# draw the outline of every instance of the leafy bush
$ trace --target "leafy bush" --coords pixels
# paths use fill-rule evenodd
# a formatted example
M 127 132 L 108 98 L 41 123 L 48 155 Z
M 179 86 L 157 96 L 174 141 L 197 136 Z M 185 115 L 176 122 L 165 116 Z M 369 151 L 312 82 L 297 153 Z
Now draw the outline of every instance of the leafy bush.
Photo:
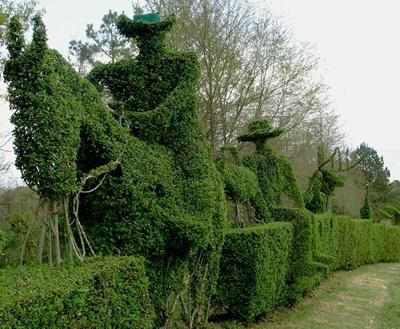
M 227 232 L 222 252 L 218 295 L 221 303 L 235 318 L 245 322 L 250 321 L 285 301 L 287 290 L 286 282 L 289 269 L 289 259 L 292 242 L 292 225 L 288 223 L 270 223 L 267 224 L 231 230 Z
M 214 293 L 226 219 L 226 206 L 222 183 L 216 169 L 203 127 L 197 113 L 197 89 L 199 74 L 199 66 L 195 54 L 169 52 L 164 41 L 166 34 L 174 24 L 176 18 L 170 17 L 149 25 L 121 15 L 118 20 L 119 31 L 127 37 L 135 39 L 139 48 L 138 57 L 96 67 L 89 77 L 92 83 L 80 77 L 58 52 L 47 48 L 45 26 L 39 17 L 35 17 L 35 24 L 31 44 L 25 43 L 20 22 L 14 17 L 10 22 L 6 38 L 10 57 L 5 66 L 4 76 L 9 85 L 9 100 L 14 111 L 13 118 L 17 167 L 22 171 L 25 182 L 38 190 L 39 195 L 46 200 L 57 201 L 67 209 L 67 204 L 78 207 L 80 220 L 95 251 L 102 254 L 137 255 L 145 257 L 151 288 L 151 299 L 155 306 L 158 327 L 171 322 L 170 315 L 180 307 L 187 322 L 194 322 L 200 326 L 206 322 L 209 297 Z M 103 86 L 109 92 L 106 105 L 93 84 L 100 90 Z M 187 292 L 188 301 L 182 302 L 182 291 Z M 189 315 L 181 304 L 191 305 Z M 82 193 L 78 203 L 79 190 L 93 191 Z
M 305 294 L 313 289 L 322 279 L 328 275 L 330 259 L 321 253 L 316 253 L 314 226 L 314 217 L 312 213 L 306 210 L 301 209 L 279 208 L 275 208 L 272 213 L 275 220 L 280 221 L 291 222 L 294 228 L 293 239 L 293 246 L 290 257 L 290 268 L 288 284 L 290 288 L 290 292 L 288 296 L 290 302 L 294 302 L 302 299 Z
M 245 322 L 249 322 L 276 306 L 297 301 L 314 288 L 332 270 L 353 269 L 365 264 L 381 262 L 400 262 L 400 227 L 359 220 L 344 216 L 337 216 L 330 214 L 313 215 L 308 211 L 299 209 L 275 208 L 272 212 L 273 217 L 277 222 L 227 231 L 221 262 L 221 272 L 218 288 L 218 300 L 231 314 L 233 318 Z
M 330 214 L 316 216 L 317 227 L 316 234 L 316 241 L 317 249 L 333 257 L 335 261 L 333 269 L 353 269 L 365 264 L 381 262 L 395 262 L 400 260 L 400 229 L 394 226 L 382 224 L 376 224 L 369 221 L 363 221 L 344 216 L 334 216 Z
M 228 218 L 232 223 L 236 222 L 235 227 L 262 221 L 267 223 L 271 218 L 267 204 L 264 199 L 260 188 L 257 176 L 253 171 L 241 164 L 241 158 L 236 147 L 228 144 L 222 147 L 218 156 L 217 165 L 218 170 L 224 185 L 224 190 L 228 203 L 231 202 L 236 208 L 234 216 L 228 214 Z M 241 206 L 245 209 L 244 214 L 239 215 L 237 208 Z
M 371 210 L 367 196 L 366 196 L 364 200 L 364 204 L 363 205 L 360 209 L 360 215 L 361 219 L 370 219 L 371 217 Z
M 81 266 L 57 269 L 45 266 L 28 268 L 21 272 L 16 269 L 8 268 L 0 272 L 0 328 L 122 328 L 151 328 L 152 313 L 148 296 L 148 281 L 144 269 L 143 259 L 124 257 L 114 258 L 110 257 L 99 260 L 91 260 Z
M 7 239 L 8 240 L 5 233 L 4 232 L 0 230 L 0 260 L 4 255 L 4 249 L 7 243 Z

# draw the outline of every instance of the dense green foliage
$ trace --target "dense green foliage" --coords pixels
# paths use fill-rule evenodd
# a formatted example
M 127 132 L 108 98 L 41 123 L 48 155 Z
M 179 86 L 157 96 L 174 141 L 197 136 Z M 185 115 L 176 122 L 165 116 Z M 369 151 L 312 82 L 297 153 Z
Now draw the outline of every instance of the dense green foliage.
M 288 298 L 292 303 L 299 300 L 308 292 L 312 290 L 329 272 L 329 268 L 330 258 L 321 253 L 319 253 L 315 246 L 315 226 L 314 217 L 309 211 L 301 209 L 277 208 L 273 211 L 273 218 L 277 221 L 291 222 L 293 225 L 293 247 L 291 251 L 290 262 L 290 267 L 288 283 L 290 290 Z
M 277 208 L 273 213 L 273 218 L 285 221 L 291 220 L 292 224 L 286 223 L 271 223 L 227 231 L 221 262 L 221 276 L 219 282 L 219 301 L 235 319 L 245 322 L 250 321 L 271 310 L 271 308 L 298 300 L 317 285 L 330 271 L 344 269 L 353 269 L 365 264 L 381 262 L 400 262 L 400 227 L 374 223 L 331 214 L 315 215 L 300 209 Z
M 37 191 L 42 202 L 50 202 L 71 231 L 69 217 L 76 224 L 75 235 L 81 222 L 96 252 L 104 254 L 144 256 L 144 262 L 132 258 L 108 259 L 102 263 L 93 262 L 72 271 L 47 269 L 28 271 L 11 285 L 12 272 L 4 271 L 2 302 L 4 323 L 24 327 L 24 321 L 33 321 L 30 327 L 53 327 L 47 321 L 56 319 L 55 327 L 149 327 L 151 309 L 154 313 L 153 327 L 204 327 L 208 319 L 211 297 L 215 292 L 222 248 L 221 277 L 219 281 L 219 302 L 241 321 L 250 321 L 280 304 L 299 300 L 334 269 L 353 268 L 369 262 L 400 260 L 400 228 L 330 216 L 316 217 L 304 207 L 303 197 L 289 161 L 272 150 L 266 141 L 281 134 L 282 130 L 273 128 L 268 119 L 256 120 L 249 123 L 247 132 L 239 137 L 239 141 L 255 143 L 256 153 L 240 156 L 235 148 L 225 146 L 217 162 L 218 172 L 197 113 L 197 88 L 200 67 L 193 53 L 169 52 L 164 39 L 175 23 L 173 16 L 152 24 L 132 20 L 121 14 L 117 24 L 120 33 L 138 44 L 139 56 L 95 67 L 86 79 L 79 76 L 57 52 L 47 48 L 45 28 L 40 18 L 36 16 L 32 43 L 25 43 L 20 22 L 15 17 L 11 21 L 7 36 L 10 57 L 5 66 L 5 78 L 8 83 L 17 158 L 16 164 L 28 186 Z M 321 161 L 304 196 L 307 209 L 316 212 L 324 211 L 336 187 L 343 183 L 336 170 L 323 168 L 329 162 Z M 237 225 L 247 227 L 228 231 L 224 245 L 226 199 L 238 207 L 245 207 L 250 220 L 241 223 L 236 212 Z M 286 195 L 296 208 L 281 208 L 281 194 Z M 147 298 L 147 283 L 142 264 L 146 270 L 150 294 Z M 13 222 L 24 222 L 16 213 Z M 277 222 L 258 225 L 253 224 L 267 221 Z M 122 306 L 121 296 L 129 301 Z
M 99 86 L 106 86 L 111 95 L 110 107 L 114 113 L 124 112 L 126 120 L 122 124 L 114 118 L 98 92 L 88 80 L 82 79 L 58 53 L 47 48 L 45 28 L 40 18 L 36 18 L 32 44 L 25 44 L 18 19 L 13 18 L 8 33 L 8 48 L 11 56 L 6 66 L 5 77 L 9 84 L 10 103 L 14 111 L 13 118 L 17 164 L 26 183 L 37 190 L 42 199 L 59 200 L 69 199 L 77 205 L 75 196 L 82 192 L 79 202 L 80 219 L 96 251 L 105 254 L 141 255 L 145 257 L 157 319 L 160 325 L 178 316 L 196 323 L 205 323 L 209 297 L 213 292 L 218 272 L 219 255 L 223 240 L 223 230 L 226 213 L 222 185 L 196 112 L 196 90 L 199 71 L 196 58 L 192 54 L 170 53 L 164 45 L 164 36 L 174 23 L 174 16 L 156 24 L 148 25 L 121 16 L 118 25 L 122 33 L 137 40 L 140 50 L 139 57 L 96 68 L 89 77 Z M 188 304 L 195 305 L 187 314 Z M 93 193 L 82 193 L 91 189 Z
M 228 219 L 236 226 L 243 226 L 257 222 L 266 222 L 270 220 L 270 213 L 260 188 L 256 174 L 248 168 L 242 165 L 241 161 L 241 157 L 237 149 L 232 145 L 226 145 L 221 148 L 217 161 L 217 167 L 224 185 L 225 195 L 229 204 L 237 208 L 233 217 L 228 210 Z M 240 208 L 244 208 L 244 213 L 240 213 Z
M 317 249 L 331 256 L 335 259 L 333 269 L 350 269 L 358 267 L 364 264 L 382 262 L 396 262 L 400 261 L 400 228 L 390 225 L 372 223 L 371 221 L 362 221 L 343 216 L 335 216 L 327 214 L 316 216 L 317 226 L 316 235 Z
M 105 258 L 101 260 L 91 260 L 84 265 L 75 267 L 67 267 L 60 269 L 51 268 L 46 266 L 28 268 L 21 271 L 17 269 L 8 268 L 0 271 L 0 328 L 55 328 L 151 328 L 153 315 L 148 292 L 148 280 L 145 274 L 143 259 L 130 257 L 121 257 L 117 258 Z
M 325 150 L 323 146 L 318 147 L 318 166 L 309 180 L 307 188 L 303 195 L 306 209 L 307 209 L 314 213 L 322 213 L 327 211 L 329 202 L 332 198 L 337 187 L 344 187 L 344 178 L 334 167 L 334 161 L 336 154 L 341 151 L 337 149 L 325 160 Z M 341 167 L 341 160 L 339 155 L 339 167 Z M 330 163 L 331 168 L 325 167 Z
M 235 318 L 246 322 L 253 320 L 262 314 L 283 303 L 286 297 L 287 289 L 287 278 L 289 270 L 289 259 L 292 248 L 292 225 L 288 223 L 270 223 L 241 229 L 234 229 L 227 232 L 225 242 L 222 250 L 221 271 L 219 282 L 219 300 L 222 306 L 226 307 Z
M 363 206 L 360 209 L 360 215 L 361 219 L 370 219 L 371 217 L 371 210 L 368 199 L 368 198 L 367 194 L 365 197 Z
M 282 130 L 273 128 L 269 120 L 265 119 L 251 121 L 248 126 L 248 132 L 238 137 L 238 140 L 242 142 L 253 142 L 256 146 L 256 153 L 243 156 L 243 164 L 256 173 L 263 197 L 268 207 L 271 209 L 281 204 L 281 195 L 283 194 L 292 199 L 296 207 L 303 208 L 304 206 L 302 195 L 300 191 L 290 163 L 287 159 L 274 152 L 267 144 L 267 140 L 281 134 Z

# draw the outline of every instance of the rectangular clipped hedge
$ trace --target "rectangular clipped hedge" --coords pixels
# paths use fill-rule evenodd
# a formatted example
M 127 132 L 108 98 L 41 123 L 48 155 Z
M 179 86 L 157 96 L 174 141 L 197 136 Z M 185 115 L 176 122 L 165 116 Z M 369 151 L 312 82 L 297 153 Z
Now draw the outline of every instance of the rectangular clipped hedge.
M 400 261 L 400 227 L 389 225 L 373 223 L 369 220 L 352 219 L 345 216 L 334 216 L 329 214 L 315 216 L 316 223 L 315 227 L 316 245 L 318 250 L 332 256 L 335 260 L 334 269 L 353 269 L 365 264 L 381 262 L 396 262 Z
M 293 226 L 289 223 L 271 223 L 261 225 L 231 230 L 227 232 L 222 252 L 220 267 L 220 277 L 218 287 L 218 295 L 220 303 L 230 312 L 233 317 L 242 321 L 248 322 L 267 312 L 275 306 L 280 304 L 285 300 L 287 291 L 287 277 L 289 269 L 289 259 L 292 246 Z
M 100 260 L 90 260 L 79 267 L 57 269 L 44 266 L 28 268 L 21 271 L 17 269 L 8 269 L 0 270 L 0 328 L 58 328 L 151 328 L 152 313 L 148 293 L 148 281 L 145 273 L 143 259 L 131 257 L 108 257 Z
M 400 262 L 400 227 L 373 223 L 369 220 L 354 219 L 344 216 L 335 216 L 331 214 L 316 215 L 297 209 L 275 209 L 273 215 L 277 222 L 229 230 L 226 235 L 220 266 L 220 278 L 218 284 L 218 301 L 235 319 L 244 322 L 250 322 L 277 306 L 296 301 L 312 289 L 332 270 L 353 269 L 365 264 L 381 262 Z

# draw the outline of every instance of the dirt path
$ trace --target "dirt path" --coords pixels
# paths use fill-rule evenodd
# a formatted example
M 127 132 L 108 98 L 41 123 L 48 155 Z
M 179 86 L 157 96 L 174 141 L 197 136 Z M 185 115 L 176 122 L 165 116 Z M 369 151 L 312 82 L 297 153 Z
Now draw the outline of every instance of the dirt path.
M 400 317 L 400 273 L 400 264 L 378 264 L 365 266 L 354 271 L 334 273 L 331 277 L 318 288 L 312 296 L 308 298 L 294 309 L 283 309 L 250 328 L 255 329 L 316 329 L 399 329 Z M 390 313 L 387 317 L 397 317 L 389 321 L 385 317 L 388 312 Z

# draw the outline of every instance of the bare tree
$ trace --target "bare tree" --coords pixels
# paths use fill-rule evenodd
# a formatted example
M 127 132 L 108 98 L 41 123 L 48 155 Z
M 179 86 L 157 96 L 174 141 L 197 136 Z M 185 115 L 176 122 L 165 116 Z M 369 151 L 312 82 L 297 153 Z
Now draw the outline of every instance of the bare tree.
M 177 26 L 169 40 L 172 47 L 178 50 L 191 49 L 197 53 L 202 70 L 199 105 L 200 113 L 206 125 L 208 137 L 215 148 L 223 143 L 228 143 L 234 140 L 238 132 L 249 119 L 256 117 L 270 117 L 274 124 L 289 131 L 299 125 L 317 110 L 320 105 L 319 99 L 326 89 L 321 82 L 314 82 L 313 77 L 319 60 L 312 54 L 310 45 L 296 43 L 289 30 L 268 10 L 258 13 L 247 3 L 237 0 L 147 0 L 148 10 L 157 10 L 163 15 L 174 13 L 179 17 Z

